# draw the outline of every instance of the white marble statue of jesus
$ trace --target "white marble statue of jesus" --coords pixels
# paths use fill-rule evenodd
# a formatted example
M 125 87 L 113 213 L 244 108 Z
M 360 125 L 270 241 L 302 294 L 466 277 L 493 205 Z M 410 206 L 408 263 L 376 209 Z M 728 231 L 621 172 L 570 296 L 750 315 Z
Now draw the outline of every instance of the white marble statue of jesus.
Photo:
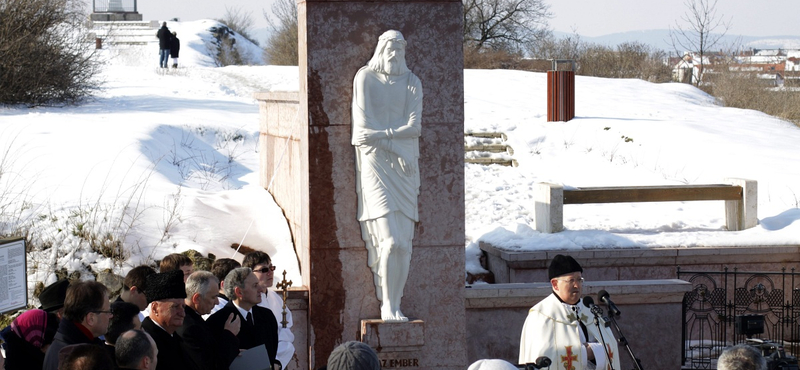
M 381 304 L 381 318 L 388 322 L 403 322 L 409 320 L 400 310 L 400 303 L 409 272 L 415 224 L 418 220 L 418 198 L 420 182 L 418 165 L 423 93 L 420 79 L 406 67 L 405 54 L 406 41 L 399 31 L 389 30 L 380 36 L 376 50 L 371 60 L 358 71 L 354 79 L 352 107 L 352 143 L 355 147 L 357 176 L 356 185 L 358 196 L 358 217 L 368 252 L 368 263 L 373 273 L 377 296 Z

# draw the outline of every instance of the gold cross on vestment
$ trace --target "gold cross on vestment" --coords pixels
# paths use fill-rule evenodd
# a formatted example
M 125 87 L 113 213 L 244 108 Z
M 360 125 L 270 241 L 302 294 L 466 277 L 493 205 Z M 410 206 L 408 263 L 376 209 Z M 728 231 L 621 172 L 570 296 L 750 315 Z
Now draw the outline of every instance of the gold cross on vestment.
M 287 298 L 288 288 L 292 286 L 292 280 L 286 281 L 286 270 L 284 270 L 282 274 L 284 279 L 276 285 L 276 288 L 282 290 L 283 296 L 282 319 L 281 323 L 283 328 L 286 328 L 288 322 L 286 319 L 287 314 L 286 303 Z

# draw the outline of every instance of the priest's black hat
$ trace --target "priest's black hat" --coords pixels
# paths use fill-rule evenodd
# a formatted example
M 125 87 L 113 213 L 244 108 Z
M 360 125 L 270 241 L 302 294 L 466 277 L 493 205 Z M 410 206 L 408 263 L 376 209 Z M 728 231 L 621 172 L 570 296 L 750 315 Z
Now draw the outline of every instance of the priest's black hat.
M 551 279 L 567 274 L 575 272 L 581 272 L 583 271 L 579 263 L 572 257 L 559 254 L 554 257 L 551 262 L 549 267 L 548 274 L 549 279 Z
M 44 288 L 38 297 L 41 304 L 40 309 L 48 312 L 52 312 L 63 307 L 65 301 L 67 289 L 71 283 L 66 279 L 61 279 Z
M 183 279 L 183 271 L 179 269 L 167 272 L 152 274 L 147 277 L 146 281 L 147 283 L 145 293 L 148 302 L 157 301 L 167 299 L 186 298 L 185 285 Z

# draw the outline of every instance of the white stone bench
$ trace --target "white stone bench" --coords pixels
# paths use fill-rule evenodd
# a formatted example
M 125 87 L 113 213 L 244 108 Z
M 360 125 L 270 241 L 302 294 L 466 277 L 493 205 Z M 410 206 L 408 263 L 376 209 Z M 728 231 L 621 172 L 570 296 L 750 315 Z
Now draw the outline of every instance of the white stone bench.
M 725 200 L 726 226 L 729 231 L 736 231 L 750 228 L 758 225 L 757 210 L 757 180 L 730 178 L 725 180 L 730 184 L 715 185 L 636 186 L 632 187 L 597 187 L 565 189 L 560 185 L 548 183 L 537 183 L 534 190 L 536 230 L 545 233 L 555 233 L 563 230 L 563 204 L 572 204 L 638 202 Z

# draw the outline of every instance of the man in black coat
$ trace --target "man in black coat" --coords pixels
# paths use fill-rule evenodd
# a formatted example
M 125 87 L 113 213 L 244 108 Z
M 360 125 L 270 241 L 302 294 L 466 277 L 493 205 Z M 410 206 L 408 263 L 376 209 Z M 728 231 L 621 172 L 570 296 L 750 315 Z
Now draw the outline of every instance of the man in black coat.
M 213 314 L 208 318 L 207 322 L 214 330 L 220 336 L 231 314 L 238 316 L 241 321 L 241 327 L 237 336 L 242 349 L 250 349 L 261 345 L 265 346 L 271 362 L 274 368 L 278 368 L 282 366 L 276 359 L 278 341 L 277 330 L 277 323 L 274 316 L 270 310 L 256 305 L 261 301 L 261 290 L 258 279 L 250 268 L 242 267 L 233 270 L 225 277 L 224 286 L 226 295 L 232 299 L 221 309 Z
M 186 295 L 182 270 L 174 270 L 169 272 L 154 274 L 147 277 L 147 289 L 145 293 L 150 304 L 151 311 L 149 317 L 145 318 L 142 327 L 153 339 L 157 346 L 158 350 L 156 370 L 181 370 L 190 369 L 186 361 L 181 348 L 181 338 L 174 332 L 182 326 L 185 315 L 184 306 L 184 299 Z
M 170 46 L 172 38 L 172 34 L 167 26 L 167 22 L 163 22 L 162 27 L 158 30 L 156 35 L 159 40 L 160 68 L 168 68 L 168 61 L 170 50 Z
M 47 351 L 44 361 L 43 370 L 57 370 L 59 363 L 59 351 L 66 346 L 77 344 L 93 344 L 102 349 L 104 342 L 98 338 L 106 333 L 110 320 L 113 315 L 110 310 L 110 306 L 108 289 L 101 283 L 94 281 L 79 281 L 71 283 L 67 289 L 64 304 L 64 316 L 60 323 L 53 342 Z
M 219 285 L 219 280 L 211 273 L 207 271 L 196 271 L 190 275 L 186 282 L 186 292 L 185 307 L 186 315 L 183 324 L 176 332 L 181 337 L 184 354 L 191 368 L 195 370 L 227 370 L 232 362 L 239 354 L 239 340 L 236 336 L 239 332 L 241 322 L 235 314 L 231 313 L 228 317 L 221 335 L 217 336 L 211 326 L 203 320 L 201 315 L 208 314 L 216 304 Z

